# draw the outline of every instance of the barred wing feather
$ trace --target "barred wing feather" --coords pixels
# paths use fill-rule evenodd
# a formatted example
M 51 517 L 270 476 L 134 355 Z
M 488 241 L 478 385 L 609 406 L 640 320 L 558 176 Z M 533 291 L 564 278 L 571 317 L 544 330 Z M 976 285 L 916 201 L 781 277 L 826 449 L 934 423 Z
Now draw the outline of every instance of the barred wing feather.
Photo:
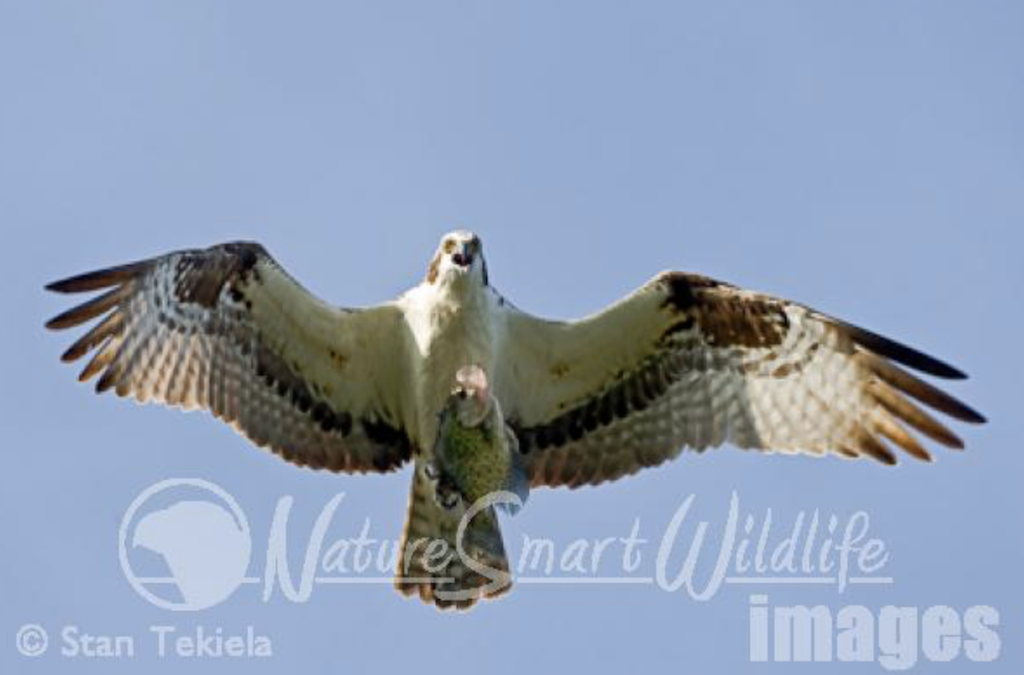
M 849 458 L 869 457 L 890 465 L 896 463 L 895 447 L 922 461 L 931 457 L 911 429 L 948 448 L 962 448 L 961 440 L 925 409 L 929 408 L 964 422 L 979 423 L 985 420 L 970 408 L 897 364 L 948 380 L 964 378 L 960 371 L 918 351 L 793 302 L 742 289 L 698 275 L 668 271 L 601 313 L 577 322 L 545 321 L 506 305 L 504 320 L 509 343 L 497 391 L 526 456 L 533 485 L 593 485 L 663 463 L 689 447 L 699 451 L 726 443 L 769 452 L 822 454 L 833 453 Z
M 50 284 L 47 289 L 61 293 L 104 292 L 48 321 L 50 329 L 63 329 L 98 321 L 62 355 L 66 362 L 96 352 L 79 377 L 83 381 L 99 376 L 95 389 L 187 409 L 207 409 L 259 445 L 269 447 L 284 458 L 299 465 L 349 472 L 393 471 L 411 456 L 410 441 L 400 422 L 400 357 L 404 324 L 400 310 L 389 304 L 363 310 L 338 309 L 320 301 L 295 282 L 258 243 L 237 242 L 200 250 L 181 251 L 139 262 L 77 276 Z

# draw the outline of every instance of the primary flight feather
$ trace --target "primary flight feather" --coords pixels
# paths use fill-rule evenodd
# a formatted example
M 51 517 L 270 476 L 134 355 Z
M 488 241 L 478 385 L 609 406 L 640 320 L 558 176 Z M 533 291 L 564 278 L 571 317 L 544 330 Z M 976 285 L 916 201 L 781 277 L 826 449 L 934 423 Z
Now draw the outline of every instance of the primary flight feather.
M 393 301 L 365 309 L 338 308 L 320 301 L 295 282 L 259 244 L 240 242 L 181 252 L 61 280 L 46 287 L 60 293 L 100 291 L 98 296 L 50 320 L 46 326 L 59 330 L 98 321 L 62 355 L 66 362 L 94 353 L 79 379 L 99 377 L 96 389 L 189 409 L 207 409 L 256 443 L 299 465 L 345 472 L 391 472 L 410 460 L 416 464 L 404 545 L 432 534 L 450 542 L 457 518 L 480 490 L 462 490 L 463 508 L 455 513 L 436 461 L 444 410 L 459 386 L 455 374 L 467 367 L 479 369 L 512 442 L 491 460 L 460 464 L 453 473 L 487 477 L 486 462 L 520 471 L 531 486 L 594 485 L 663 463 L 687 448 L 702 450 L 727 443 L 771 452 L 825 454 L 895 463 L 897 448 L 922 461 L 932 457 L 913 431 L 949 448 L 964 447 L 960 439 L 927 409 L 964 422 L 982 423 L 982 415 L 909 371 L 958 380 L 964 373 L 923 353 L 804 306 L 693 274 L 664 271 L 629 296 L 588 318 L 571 322 L 543 320 L 516 309 L 490 285 L 479 237 L 460 230 L 443 237 L 423 282 Z M 441 571 L 398 569 L 398 589 L 442 606 L 464 607 L 508 588 L 507 561 L 504 574 L 490 575 L 455 565 Z M 505 557 L 499 535 L 484 546 L 499 567 Z M 489 533 L 484 510 L 465 530 Z

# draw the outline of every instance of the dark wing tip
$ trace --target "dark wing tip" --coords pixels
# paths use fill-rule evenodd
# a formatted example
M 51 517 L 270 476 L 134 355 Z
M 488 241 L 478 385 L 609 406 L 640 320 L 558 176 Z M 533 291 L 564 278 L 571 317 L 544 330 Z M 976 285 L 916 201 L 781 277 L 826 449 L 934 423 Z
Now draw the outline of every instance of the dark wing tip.
M 122 285 L 103 294 L 65 311 L 46 322 L 45 327 L 51 330 L 60 330 L 76 326 L 102 315 L 119 303 L 131 293 L 132 285 Z
M 44 325 L 45 328 L 49 330 L 59 330 L 63 327 L 61 321 L 62 317 L 60 316 L 49 318 Z
M 839 320 L 833 319 L 857 344 L 877 354 L 919 371 L 944 379 L 963 380 L 968 377 L 964 372 L 942 361 L 910 347 L 870 331 Z
M 986 424 L 988 421 L 986 417 L 973 409 L 966 405 L 963 405 L 962 415 L 959 419 L 964 422 L 974 424 Z
M 49 283 L 45 286 L 46 290 L 65 294 L 80 293 L 109 289 L 107 292 L 70 309 L 50 319 L 44 324 L 47 329 L 58 330 L 76 326 L 101 315 L 113 307 L 127 296 L 132 286 L 131 282 L 150 269 L 154 261 L 150 260 L 132 263 L 84 273 Z
M 138 262 L 85 273 L 52 282 L 44 286 L 47 291 L 62 293 L 73 293 L 93 291 L 117 285 L 125 282 L 136 276 L 148 266 L 149 262 Z

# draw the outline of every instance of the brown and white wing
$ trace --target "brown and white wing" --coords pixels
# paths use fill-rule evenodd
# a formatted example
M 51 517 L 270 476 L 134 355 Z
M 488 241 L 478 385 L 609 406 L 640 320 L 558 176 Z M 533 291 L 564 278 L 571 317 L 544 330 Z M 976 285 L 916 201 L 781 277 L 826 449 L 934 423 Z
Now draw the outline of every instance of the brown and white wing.
M 505 348 L 495 381 L 496 394 L 518 436 L 534 486 L 598 484 L 674 458 L 685 448 L 701 450 L 727 443 L 771 452 L 823 454 L 831 452 L 846 457 L 871 457 L 889 465 L 896 462 L 890 443 L 922 461 L 931 457 L 910 432 L 912 428 L 942 445 L 960 449 L 963 442 L 915 401 L 964 422 L 981 423 L 983 418 L 967 406 L 900 367 L 897 363 L 941 378 L 960 379 L 963 373 L 922 353 L 800 305 L 691 274 L 666 272 L 603 312 L 578 322 L 545 321 L 504 305 Z
M 362 310 L 339 309 L 321 302 L 293 280 L 259 244 L 239 242 L 198 250 L 180 251 L 144 261 L 73 277 L 49 285 L 47 289 L 62 293 L 106 291 L 47 322 L 48 329 L 66 329 L 95 319 L 99 321 L 67 350 L 61 359 L 72 362 L 93 350 L 97 352 L 78 378 L 83 382 L 99 374 L 96 390 L 187 409 L 207 409 L 256 443 L 301 466 L 353 472 L 394 470 L 410 457 L 410 440 L 400 421 L 400 406 L 403 324 L 401 311 L 389 304 Z

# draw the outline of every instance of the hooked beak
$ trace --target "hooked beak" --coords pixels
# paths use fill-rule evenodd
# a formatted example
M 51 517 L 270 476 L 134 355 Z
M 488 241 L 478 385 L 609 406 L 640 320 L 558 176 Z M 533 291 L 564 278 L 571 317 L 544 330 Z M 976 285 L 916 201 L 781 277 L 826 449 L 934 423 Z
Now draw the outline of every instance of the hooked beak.
M 471 266 L 474 258 L 470 242 L 461 243 L 459 250 L 452 255 L 452 262 L 462 268 L 467 268 Z

